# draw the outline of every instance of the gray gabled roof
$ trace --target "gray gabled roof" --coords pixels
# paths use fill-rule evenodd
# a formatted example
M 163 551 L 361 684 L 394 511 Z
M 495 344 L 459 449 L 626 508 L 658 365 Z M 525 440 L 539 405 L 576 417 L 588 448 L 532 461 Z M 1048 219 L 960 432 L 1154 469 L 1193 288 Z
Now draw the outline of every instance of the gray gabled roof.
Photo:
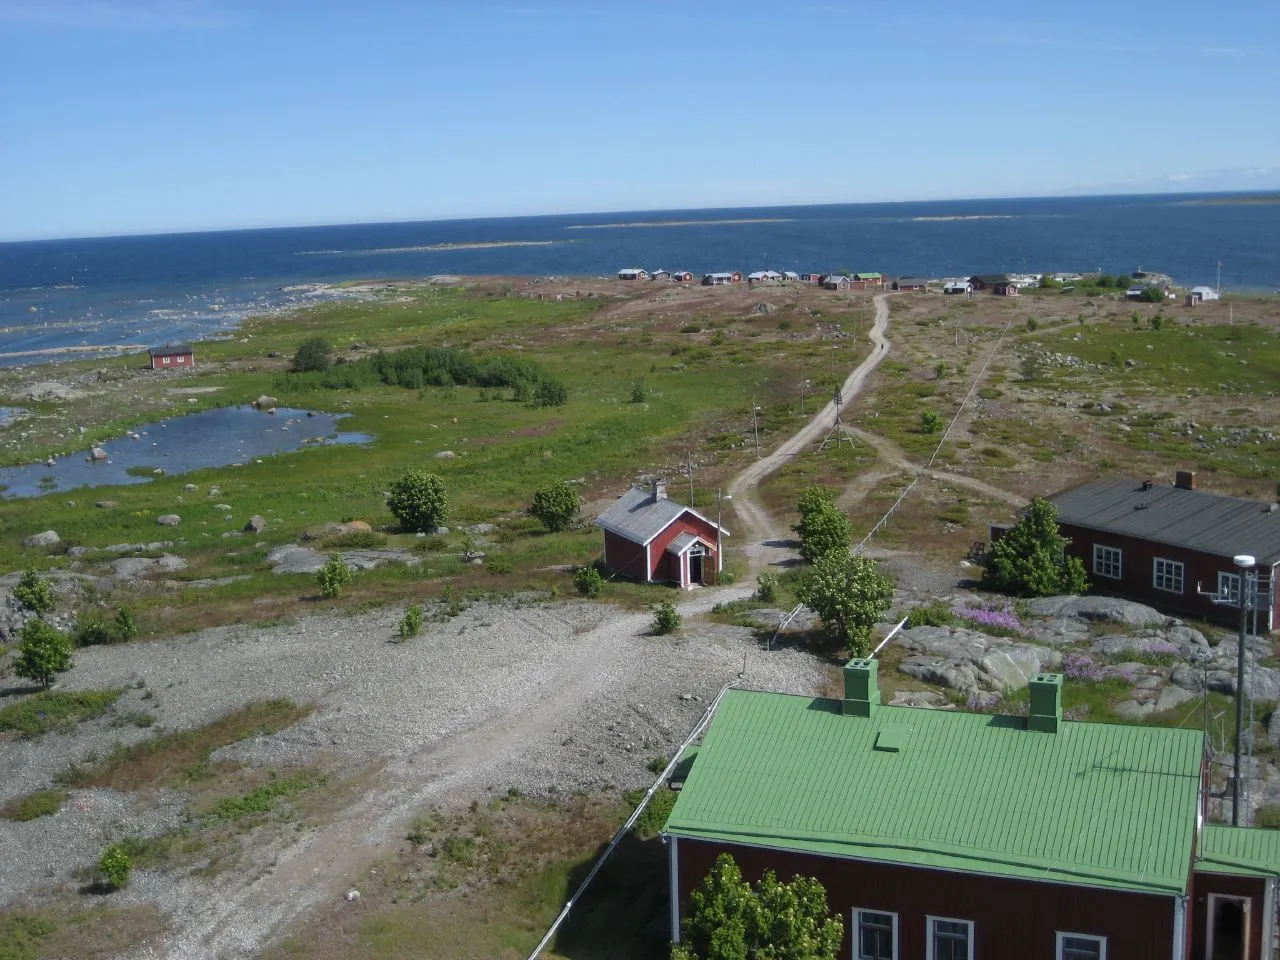
M 1143 482 L 1122 477 L 1089 482 L 1049 498 L 1057 508 L 1059 522 L 1115 533 L 1228 558 L 1240 554 L 1252 554 L 1263 567 L 1280 562 L 1280 509 L 1273 511 L 1270 503 L 1159 484 L 1143 489 Z
M 156 346 L 148 348 L 148 352 L 150 356 L 172 356 L 193 353 L 193 349 L 191 345 L 187 343 L 173 343 L 160 346 Z
M 595 520 L 595 524 L 629 541 L 643 546 L 650 542 L 684 513 L 688 512 L 714 527 L 715 523 L 692 509 L 669 499 L 654 499 L 651 490 L 633 487 Z M 728 531 L 721 528 L 721 534 L 728 536 Z
M 693 533 L 685 532 L 677 536 L 666 548 L 667 552 L 677 556 L 681 555 L 694 545 L 700 542 L 707 546 L 711 546 L 704 539 Z

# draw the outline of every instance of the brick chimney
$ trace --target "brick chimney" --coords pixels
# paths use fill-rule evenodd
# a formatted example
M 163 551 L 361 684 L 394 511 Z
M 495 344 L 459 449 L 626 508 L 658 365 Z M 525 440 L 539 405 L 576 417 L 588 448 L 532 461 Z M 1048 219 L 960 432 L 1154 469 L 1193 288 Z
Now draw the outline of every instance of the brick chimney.
M 1195 471 L 1179 470 L 1175 474 L 1174 486 L 1180 489 L 1191 490 L 1195 489 Z
M 652 494 L 654 502 L 667 499 L 667 484 L 665 480 L 659 479 L 652 482 Z

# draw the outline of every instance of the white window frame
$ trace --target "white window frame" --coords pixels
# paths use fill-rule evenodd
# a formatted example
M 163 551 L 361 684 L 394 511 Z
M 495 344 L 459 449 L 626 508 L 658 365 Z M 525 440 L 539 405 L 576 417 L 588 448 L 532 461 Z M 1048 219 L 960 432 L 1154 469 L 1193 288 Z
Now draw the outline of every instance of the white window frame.
M 958 918 L 935 916 L 926 916 L 926 960 L 935 960 L 934 942 L 935 934 L 935 925 L 939 922 L 965 924 L 967 928 L 968 960 L 973 960 L 975 954 L 974 931 L 974 922 Z
M 1119 548 L 1109 546 L 1104 544 L 1093 543 L 1093 559 L 1092 572 L 1096 575 L 1119 581 L 1123 576 L 1123 551 Z M 1106 572 L 1114 562 L 1115 574 Z M 1114 559 L 1109 555 L 1114 554 Z
M 1104 936 L 1063 931 L 1057 931 L 1056 935 L 1055 948 L 1055 960 L 1064 960 L 1064 939 L 1068 938 L 1093 941 L 1099 943 L 1099 960 L 1107 960 L 1108 949 L 1107 938 Z
M 891 911 L 869 908 L 854 908 L 852 912 L 853 918 L 853 960 L 861 960 L 860 918 L 862 914 L 875 914 L 892 917 L 892 960 L 898 960 L 900 954 L 899 923 L 899 914 Z
M 1241 574 L 1218 571 L 1218 597 L 1225 598 L 1223 602 L 1227 605 L 1238 608 L 1240 591 Z M 1245 578 L 1251 585 L 1249 601 L 1253 609 L 1260 609 L 1259 604 L 1258 579 Z
M 163 356 L 161 359 L 162 365 L 170 365 L 171 361 L 171 356 Z
M 1185 566 L 1183 562 L 1155 556 L 1152 563 L 1152 584 L 1154 589 L 1165 592 L 1181 595 L 1185 592 Z M 1162 585 L 1162 581 L 1166 583 L 1176 583 L 1177 587 Z

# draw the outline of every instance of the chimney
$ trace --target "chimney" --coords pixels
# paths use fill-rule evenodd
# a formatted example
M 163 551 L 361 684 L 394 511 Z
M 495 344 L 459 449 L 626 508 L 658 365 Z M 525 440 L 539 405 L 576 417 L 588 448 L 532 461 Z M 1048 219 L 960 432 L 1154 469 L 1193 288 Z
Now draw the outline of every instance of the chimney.
M 871 717 L 880 703 L 880 694 L 878 684 L 878 661 L 871 659 L 852 659 L 843 667 L 844 685 L 844 698 L 842 704 L 842 714 Z
M 652 486 L 652 494 L 654 502 L 667 499 L 667 484 L 665 480 L 658 479 L 653 481 Z
M 1027 723 L 1027 730 L 1051 733 L 1056 733 L 1062 720 L 1062 694 L 1063 676 L 1059 674 L 1039 674 L 1032 678 L 1029 684 L 1030 705 Z
M 1178 470 L 1175 474 L 1174 486 L 1180 489 L 1191 490 L 1195 490 L 1195 475 L 1194 471 Z

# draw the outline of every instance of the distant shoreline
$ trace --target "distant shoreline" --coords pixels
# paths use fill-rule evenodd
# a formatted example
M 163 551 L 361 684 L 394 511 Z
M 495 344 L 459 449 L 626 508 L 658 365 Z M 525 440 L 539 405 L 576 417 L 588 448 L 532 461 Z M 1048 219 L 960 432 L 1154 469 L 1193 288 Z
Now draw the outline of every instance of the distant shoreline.
M 1275 193 L 1267 193 L 1201 198 L 1180 201 L 1181 205 L 1197 206 L 1202 205 L 1273 205 L 1280 204 L 1280 192 Z
M 741 218 L 739 219 L 639 221 L 598 224 L 581 224 L 567 226 L 563 229 L 570 230 L 611 229 L 639 227 L 674 227 L 772 223 L 793 222 L 796 218 Z

